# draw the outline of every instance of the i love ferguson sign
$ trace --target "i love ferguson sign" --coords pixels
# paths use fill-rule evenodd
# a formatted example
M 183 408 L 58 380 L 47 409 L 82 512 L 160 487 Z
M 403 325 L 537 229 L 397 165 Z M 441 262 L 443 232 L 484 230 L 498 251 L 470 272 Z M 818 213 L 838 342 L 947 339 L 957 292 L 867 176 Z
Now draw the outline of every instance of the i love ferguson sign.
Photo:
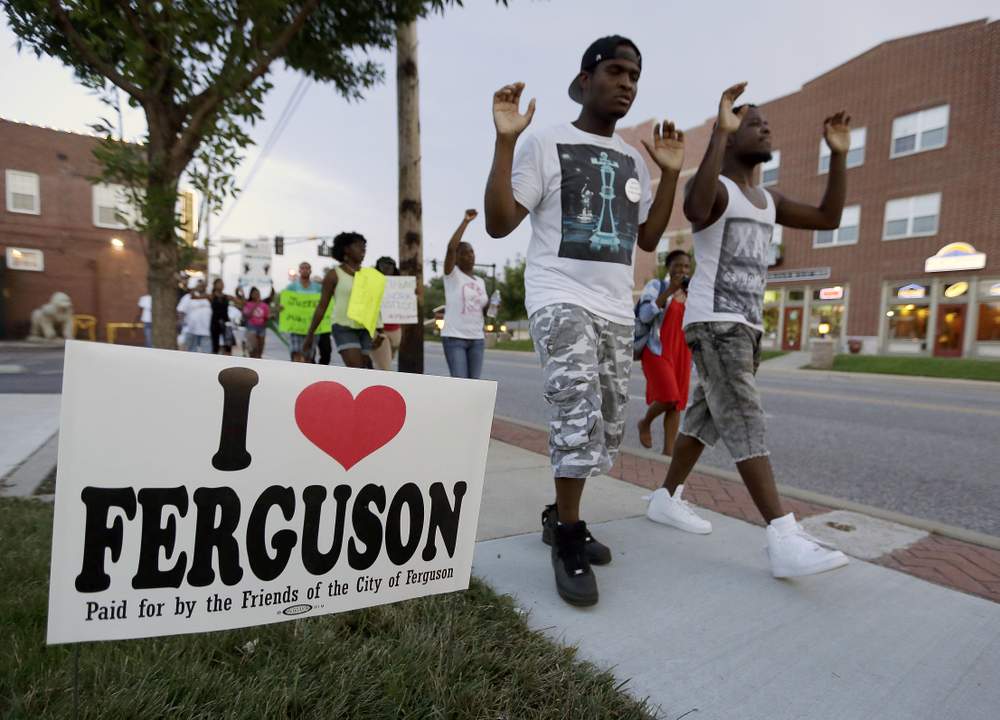
M 468 588 L 496 388 L 494 383 L 70 342 L 66 349 L 55 507 L 48 620 L 48 643 L 134 638 L 229 629 L 348 610 Z

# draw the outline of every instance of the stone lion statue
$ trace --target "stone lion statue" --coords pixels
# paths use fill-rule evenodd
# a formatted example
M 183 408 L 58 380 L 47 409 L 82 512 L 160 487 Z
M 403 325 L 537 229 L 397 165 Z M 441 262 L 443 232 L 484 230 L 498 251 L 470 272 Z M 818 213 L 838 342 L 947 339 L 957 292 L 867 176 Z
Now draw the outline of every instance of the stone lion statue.
M 32 311 L 29 339 L 38 340 L 64 340 L 73 338 L 73 306 L 70 298 L 65 292 L 55 292 L 47 303 Z

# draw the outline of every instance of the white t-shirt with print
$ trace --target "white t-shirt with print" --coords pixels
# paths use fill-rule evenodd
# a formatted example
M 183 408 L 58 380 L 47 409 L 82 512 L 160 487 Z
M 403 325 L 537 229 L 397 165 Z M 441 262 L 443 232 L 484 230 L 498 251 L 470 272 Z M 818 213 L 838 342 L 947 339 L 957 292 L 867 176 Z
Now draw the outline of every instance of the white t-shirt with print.
M 451 273 L 444 277 L 444 286 L 446 303 L 444 325 L 440 336 L 467 339 L 484 339 L 484 323 L 483 310 L 489 303 L 484 281 L 481 277 L 466 275 L 455 266 Z
M 141 307 L 141 317 L 140 321 L 143 323 L 152 323 L 152 312 L 151 314 L 152 304 L 151 295 L 147 294 L 140 297 L 137 304 L 140 309 Z
M 641 153 L 618 136 L 608 137 L 587 133 L 568 123 L 548 128 L 523 139 L 513 161 L 512 184 L 515 200 L 529 211 L 532 230 L 525 273 L 526 308 L 529 316 L 541 308 L 554 303 L 572 303 L 613 322 L 631 325 L 634 321 L 632 290 L 634 283 L 633 264 L 639 228 L 646 220 L 653 200 L 649 172 Z
M 776 204 L 770 191 L 760 189 L 766 205 L 760 209 L 750 202 L 736 183 L 721 174 L 719 179 L 728 193 L 728 203 L 722 215 L 711 225 L 693 233 L 693 243 L 696 266 L 689 287 L 683 326 L 704 322 L 738 322 L 763 331 L 762 306 L 767 277 L 767 255 L 776 219 Z

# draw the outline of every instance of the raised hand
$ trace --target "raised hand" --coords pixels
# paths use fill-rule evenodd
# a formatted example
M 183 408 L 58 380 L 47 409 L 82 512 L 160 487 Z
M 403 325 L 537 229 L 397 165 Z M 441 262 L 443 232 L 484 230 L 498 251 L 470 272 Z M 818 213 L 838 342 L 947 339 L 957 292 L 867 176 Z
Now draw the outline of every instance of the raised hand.
M 720 100 L 717 122 L 717 126 L 722 132 L 731 133 L 739 129 L 743 115 L 746 111 L 745 107 L 741 110 L 739 114 L 733 112 L 733 107 L 735 102 L 744 91 L 748 82 L 742 82 L 728 88 L 724 91 Z
M 845 113 L 845 111 L 841 111 L 827 118 L 824 122 L 823 130 L 824 138 L 832 153 L 846 153 L 850 147 L 850 116 Z
M 683 132 L 675 128 L 674 123 L 664 119 L 662 125 L 658 123 L 653 126 L 653 143 L 651 144 L 643 138 L 642 142 L 650 156 L 661 170 L 679 171 L 682 167 L 684 155 L 684 136 Z
M 478 215 L 477 210 L 473 209 L 467 209 L 465 212 L 464 219 L 466 222 L 470 222 L 475 219 Z
M 516 137 L 520 135 L 531 121 L 535 110 L 535 98 L 531 99 L 524 114 L 520 114 L 519 107 L 521 95 L 524 88 L 524 82 L 517 82 L 506 86 L 495 92 L 493 100 L 493 116 L 498 135 Z

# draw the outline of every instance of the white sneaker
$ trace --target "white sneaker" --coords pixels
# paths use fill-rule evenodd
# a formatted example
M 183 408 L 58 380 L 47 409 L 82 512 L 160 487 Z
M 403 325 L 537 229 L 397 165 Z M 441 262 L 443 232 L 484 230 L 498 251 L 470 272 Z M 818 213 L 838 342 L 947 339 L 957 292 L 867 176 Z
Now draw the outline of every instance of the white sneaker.
M 647 517 L 652 521 L 672 526 L 685 531 L 697 534 L 709 534 L 712 529 L 711 523 L 697 515 L 688 502 L 682 500 L 683 485 L 679 485 L 672 497 L 666 488 L 659 488 L 648 498 Z
M 797 577 L 817 574 L 845 566 L 849 561 L 846 555 L 840 551 L 826 546 L 820 541 L 807 533 L 803 527 L 795 520 L 794 514 L 789 514 L 771 521 L 766 530 L 767 540 L 767 551 L 770 561 L 773 576 L 777 578 Z

